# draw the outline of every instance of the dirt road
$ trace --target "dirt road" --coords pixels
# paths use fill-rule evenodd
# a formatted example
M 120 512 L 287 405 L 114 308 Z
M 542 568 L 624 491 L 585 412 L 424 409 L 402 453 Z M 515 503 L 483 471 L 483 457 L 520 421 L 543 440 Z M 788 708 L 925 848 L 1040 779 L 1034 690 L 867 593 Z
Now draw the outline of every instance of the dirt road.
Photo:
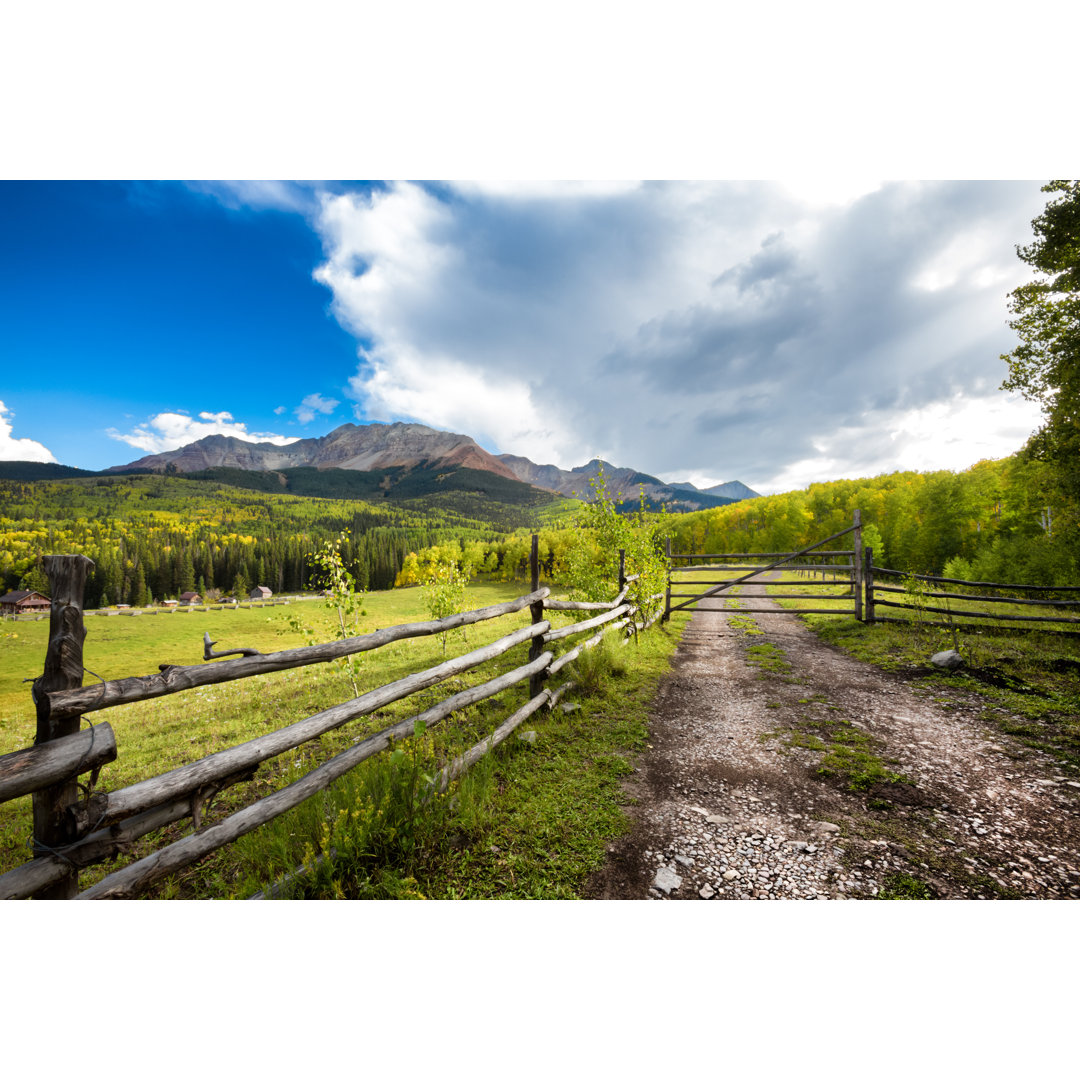
M 715 599 L 695 614 L 656 698 L 649 747 L 628 786 L 634 830 L 610 848 L 607 864 L 591 881 L 589 895 L 599 898 L 744 899 L 909 897 L 914 898 L 1080 898 L 1080 783 L 1064 774 L 1049 756 L 1023 746 L 982 719 L 987 704 L 967 693 L 929 689 L 846 656 L 748 586 L 739 600 L 776 608 L 777 614 L 741 614 Z

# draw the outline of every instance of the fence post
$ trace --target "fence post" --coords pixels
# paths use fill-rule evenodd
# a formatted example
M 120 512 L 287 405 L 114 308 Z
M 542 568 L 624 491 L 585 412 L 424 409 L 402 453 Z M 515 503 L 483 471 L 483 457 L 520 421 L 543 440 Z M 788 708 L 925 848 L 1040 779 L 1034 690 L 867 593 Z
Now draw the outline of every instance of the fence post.
M 873 550 L 869 548 L 864 548 L 864 572 L 866 596 L 866 616 L 865 621 L 869 624 L 873 624 L 875 620 L 874 587 L 873 582 Z
M 43 674 L 33 682 L 32 693 L 37 711 L 35 746 L 79 732 L 81 715 L 59 720 L 50 718 L 46 693 L 82 687 L 83 645 L 86 633 L 83 618 L 83 599 L 86 576 L 95 564 L 83 555 L 44 556 L 41 562 L 51 585 L 50 633 Z M 74 817 L 67 811 L 78 803 L 77 776 L 33 794 L 34 858 L 48 856 L 48 848 L 59 847 L 76 839 Z M 38 899 L 71 899 L 77 894 L 78 873 L 73 867 L 62 880 L 36 894 Z
M 530 561 L 530 592 L 536 592 L 539 588 L 538 534 L 533 534 L 531 538 Z M 529 699 L 535 698 L 542 691 L 545 672 L 530 676 L 529 683 Z M 544 617 L 544 609 L 542 600 L 530 604 L 531 619 L 533 626 L 542 621 Z M 538 637 L 531 639 L 528 658 L 530 662 L 538 658 L 543 652 L 543 645 Z
M 863 618 L 863 583 L 862 579 L 863 557 L 861 521 L 861 509 L 855 509 L 853 522 L 855 526 L 854 539 L 853 574 L 855 609 L 855 618 L 860 622 Z
M 672 567 L 671 558 L 671 540 L 669 536 L 666 540 L 666 554 L 668 563 L 667 572 L 665 607 L 665 611 L 662 620 L 665 623 L 669 621 L 671 608 L 671 571 Z

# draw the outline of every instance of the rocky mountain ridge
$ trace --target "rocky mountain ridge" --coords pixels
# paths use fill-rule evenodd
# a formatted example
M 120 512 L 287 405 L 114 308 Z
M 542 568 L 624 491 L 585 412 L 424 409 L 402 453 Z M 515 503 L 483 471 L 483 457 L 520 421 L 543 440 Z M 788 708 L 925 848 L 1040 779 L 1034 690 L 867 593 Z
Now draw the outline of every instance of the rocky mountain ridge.
M 391 424 L 346 424 L 319 438 L 301 439 L 283 446 L 270 443 L 252 443 L 231 436 L 211 435 L 180 448 L 146 456 L 128 464 L 109 468 L 106 472 L 141 470 L 192 473 L 221 468 L 255 471 L 276 471 L 306 467 L 367 471 L 383 469 L 475 469 L 561 495 L 588 498 L 591 494 L 590 482 L 603 470 L 610 494 L 618 499 L 636 501 L 642 489 L 650 503 L 662 503 L 677 511 L 694 510 L 754 497 L 758 494 L 736 481 L 703 491 L 688 483 L 667 484 L 652 475 L 614 466 L 598 458 L 571 470 L 535 463 L 524 457 L 509 454 L 491 455 L 467 435 L 436 430 L 420 424 L 396 422 Z
M 494 473 L 507 479 L 517 479 L 511 471 L 468 436 L 435 430 L 422 425 L 397 422 L 392 424 L 344 425 L 321 437 L 300 440 L 282 447 L 272 443 L 252 443 L 231 436 L 211 435 L 175 450 L 149 455 L 123 466 L 116 466 L 106 471 L 115 472 L 136 469 L 163 471 L 171 465 L 182 473 L 221 467 L 268 471 L 308 466 L 323 469 L 333 468 L 366 471 L 377 469 L 415 466 L 421 464 L 477 469 Z
M 538 465 L 523 457 L 501 453 L 497 458 L 510 468 L 518 479 L 535 486 L 567 496 L 589 497 L 591 493 L 590 481 L 595 480 L 602 468 L 609 493 L 617 499 L 636 501 L 642 490 L 649 501 L 664 503 L 674 510 L 691 510 L 726 504 L 745 498 L 757 497 L 757 493 L 737 481 L 703 491 L 688 483 L 666 483 L 654 476 L 626 468 L 620 468 L 598 458 L 570 470 L 564 470 L 552 465 Z M 740 489 L 748 494 L 729 494 L 722 489 Z

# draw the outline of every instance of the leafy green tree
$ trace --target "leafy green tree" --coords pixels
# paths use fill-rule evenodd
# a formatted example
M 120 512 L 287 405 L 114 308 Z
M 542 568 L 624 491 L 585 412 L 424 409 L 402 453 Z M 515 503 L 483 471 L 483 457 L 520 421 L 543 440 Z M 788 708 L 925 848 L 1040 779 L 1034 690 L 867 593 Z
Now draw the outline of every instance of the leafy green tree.
M 150 598 L 147 590 L 144 571 L 141 563 L 135 567 L 131 596 L 131 603 L 136 606 L 145 606 Z
M 1080 499 L 1080 300 L 1080 181 L 1056 180 L 1041 189 L 1055 196 L 1032 224 L 1036 239 L 1031 245 L 1016 248 L 1019 256 L 1041 276 L 1011 292 L 1009 308 L 1014 318 L 1008 325 L 1020 336 L 1020 345 L 1001 358 L 1009 365 L 1009 373 L 1001 388 L 1016 391 L 1042 406 L 1045 422 L 1028 443 L 1027 451 L 1032 457 L 1055 464 L 1062 493 L 1074 506 Z
M 358 589 L 354 575 L 346 568 L 343 551 L 349 540 L 349 529 L 344 529 L 332 540 L 324 541 L 320 549 L 308 557 L 313 570 L 313 581 L 325 591 L 325 607 L 336 616 L 338 624 L 336 638 L 341 641 L 361 634 L 360 619 L 367 614 L 363 606 L 363 591 Z M 360 668 L 360 658 L 356 654 L 336 660 L 337 665 L 345 671 L 355 696 L 360 696 L 357 680 Z
M 39 561 L 35 563 L 21 577 L 20 588 L 36 591 L 48 597 L 52 594 L 49 581 Z
M 862 526 L 862 541 L 864 548 L 869 548 L 872 552 L 875 565 L 886 565 L 886 548 L 884 540 L 877 526 L 873 524 Z
M 577 520 L 577 541 L 566 550 L 561 560 L 561 577 L 570 587 L 572 599 L 603 602 L 613 599 L 618 589 L 619 550 L 625 551 L 625 573 L 627 577 L 637 576 L 627 592 L 627 600 L 637 608 L 634 618 L 646 622 L 662 607 L 667 568 L 664 542 L 671 529 L 666 511 L 662 508 L 659 514 L 648 513 L 643 492 L 638 511 L 623 514 L 609 492 L 604 472 L 601 468 L 596 477 L 589 480 L 594 495 L 584 506 Z
M 463 611 L 468 575 L 466 569 L 460 568 L 450 551 L 434 549 L 438 554 L 423 571 L 421 594 L 431 618 L 437 620 Z M 441 634 L 443 652 L 445 655 L 448 633 Z M 461 631 L 464 637 L 466 628 L 462 627 Z

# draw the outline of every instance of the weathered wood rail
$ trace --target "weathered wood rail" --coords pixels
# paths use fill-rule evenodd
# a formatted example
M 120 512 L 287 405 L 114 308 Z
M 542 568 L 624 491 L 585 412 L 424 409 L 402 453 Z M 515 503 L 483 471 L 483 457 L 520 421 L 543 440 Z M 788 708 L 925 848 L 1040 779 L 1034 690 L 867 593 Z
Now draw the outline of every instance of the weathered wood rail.
M 1080 586 L 1040 586 L 976 581 L 929 575 L 910 574 L 873 565 L 873 551 L 866 548 L 864 574 L 868 622 L 910 623 L 913 617 L 922 618 L 926 613 L 947 615 L 947 621 L 923 621 L 923 625 L 946 628 L 972 625 L 954 621 L 958 619 L 975 619 L 1003 623 L 1080 625 L 1080 618 L 1063 615 L 1024 615 L 1000 611 L 973 610 L 969 608 L 927 604 L 928 598 L 965 603 L 1030 606 L 1053 610 L 1062 609 L 1080 610 Z M 904 610 L 908 615 L 901 617 L 877 614 L 877 608 Z M 935 586 L 952 585 L 964 590 L 979 589 L 981 594 L 934 589 Z M 880 584 L 880 577 L 907 582 L 909 586 Z M 1013 596 L 1008 593 L 1038 594 L 1033 598 Z M 1026 625 L 1012 629 L 1039 629 L 1037 626 Z M 909 587 L 916 582 L 920 588 L 917 594 Z M 1054 596 L 1074 596 L 1076 599 L 1053 599 Z M 897 599 L 882 599 L 881 594 L 892 595 Z
M 49 556 L 43 562 L 53 590 L 50 637 L 43 675 L 33 684 L 38 723 L 36 745 L 0 757 L 0 802 L 34 794 L 33 860 L 0 876 L 0 898 L 125 898 L 141 896 L 152 885 L 299 805 L 369 758 L 458 711 L 528 680 L 530 698 L 489 736 L 448 764 L 435 779 L 441 789 L 501 742 L 541 706 L 551 708 L 573 684 L 543 685 L 611 629 L 643 630 L 659 616 L 635 624 L 635 606 L 625 600 L 632 581 L 620 567 L 618 596 L 608 603 L 553 601 L 540 585 L 536 536 L 532 537 L 531 592 L 513 600 L 440 619 L 385 628 L 359 637 L 264 655 L 256 654 L 186 666 L 163 665 L 158 673 L 82 686 L 83 586 L 91 561 L 81 556 Z M 530 609 L 531 623 L 484 646 L 379 687 L 272 732 L 115 791 L 94 791 L 100 768 L 117 758 L 117 742 L 108 722 L 79 731 L 84 716 L 115 706 L 302 666 L 324 663 L 409 638 L 428 636 Z M 527 662 L 360 740 L 294 782 L 207 827 L 203 820 L 207 804 L 223 789 L 253 778 L 262 764 L 376 710 L 490 662 L 523 645 L 528 647 Z M 112 873 L 80 894 L 78 872 L 124 853 L 138 838 L 190 817 L 192 833 Z M 567 626 L 552 628 L 544 610 L 602 613 Z M 592 635 L 559 657 L 548 645 L 585 634 Z M 89 772 L 92 777 L 80 794 L 79 776 Z

